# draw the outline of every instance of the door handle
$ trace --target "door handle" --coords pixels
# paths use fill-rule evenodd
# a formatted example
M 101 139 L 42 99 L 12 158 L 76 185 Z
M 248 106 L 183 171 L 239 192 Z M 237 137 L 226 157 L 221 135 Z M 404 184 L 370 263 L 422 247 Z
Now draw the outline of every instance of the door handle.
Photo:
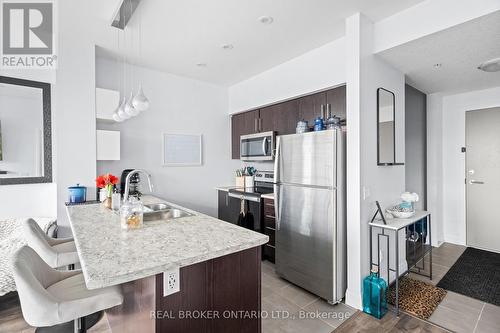
M 267 139 L 268 141 L 267 137 L 263 139 L 262 146 L 263 156 L 267 156 Z
M 254 121 L 254 132 L 257 133 L 258 131 L 258 118 L 255 118 Z
M 279 201 L 280 197 L 279 196 L 279 185 L 278 187 L 275 183 L 274 185 L 274 204 L 275 214 L 276 230 L 280 231 L 280 225 L 279 206 L 280 206 Z
M 323 103 L 320 108 L 321 116 L 322 119 L 326 119 L 326 115 L 325 106 Z
M 484 181 L 471 180 L 470 179 L 469 184 L 484 184 Z

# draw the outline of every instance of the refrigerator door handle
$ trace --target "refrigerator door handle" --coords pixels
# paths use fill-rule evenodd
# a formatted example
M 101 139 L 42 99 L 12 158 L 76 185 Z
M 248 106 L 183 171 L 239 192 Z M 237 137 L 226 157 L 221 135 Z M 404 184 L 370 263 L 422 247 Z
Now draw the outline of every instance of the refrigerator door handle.
M 279 176 L 280 150 L 280 139 L 278 136 L 275 151 L 274 173 L 274 179 L 275 183 L 281 182 L 280 181 Z
M 279 186 L 275 184 L 274 187 L 274 203 L 275 215 L 276 227 L 276 231 L 279 231 L 280 229 L 280 213 L 279 215 L 280 210 L 280 206 L 279 199 L 280 201 L 279 190 Z
M 276 149 L 275 159 L 274 170 L 274 178 L 275 182 L 274 187 L 274 194 L 275 198 L 274 203 L 275 208 L 276 230 L 279 231 L 280 229 L 280 213 L 279 215 L 280 209 L 280 189 L 278 185 L 276 183 L 280 182 L 279 174 L 280 152 L 280 137 L 277 138 Z

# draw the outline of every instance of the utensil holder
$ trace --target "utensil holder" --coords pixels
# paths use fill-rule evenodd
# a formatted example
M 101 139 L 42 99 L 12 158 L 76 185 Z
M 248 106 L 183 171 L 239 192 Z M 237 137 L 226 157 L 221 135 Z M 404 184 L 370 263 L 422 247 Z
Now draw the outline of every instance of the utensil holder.
M 245 177 L 243 176 L 238 176 L 235 178 L 236 182 L 236 187 L 243 188 L 245 187 Z
M 254 177 L 252 176 L 245 176 L 244 179 L 244 185 L 245 189 L 250 189 L 254 187 Z

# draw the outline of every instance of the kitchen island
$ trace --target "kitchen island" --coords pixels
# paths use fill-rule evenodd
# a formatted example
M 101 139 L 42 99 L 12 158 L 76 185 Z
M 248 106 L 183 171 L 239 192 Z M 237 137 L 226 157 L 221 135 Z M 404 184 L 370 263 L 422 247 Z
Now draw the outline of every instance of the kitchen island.
M 266 236 L 179 206 L 152 196 L 143 196 L 142 201 L 146 204 L 164 203 L 193 215 L 176 219 L 144 222 L 144 227 L 136 230 L 121 230 L 118 214 L 98 204 L 69 206 L 67 210 L 87 288 L 92 289 L 121 284 L 124 295 L 123 305 L 106 311 L 112 332 L 261 332 L 260 312 L 261 246 L 269 240 Z M 180 291 L 164 297 L 164 272 L 180 268 Z

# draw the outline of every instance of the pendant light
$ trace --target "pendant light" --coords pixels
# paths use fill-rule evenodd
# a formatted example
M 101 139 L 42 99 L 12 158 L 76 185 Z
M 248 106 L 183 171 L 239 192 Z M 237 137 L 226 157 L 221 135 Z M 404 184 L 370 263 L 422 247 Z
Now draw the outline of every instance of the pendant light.
M 133 104 L 133 100 L 134 96 L 133 97 L 133 93 L 131 90 L 130 96 L 125 106 L 125 111 L 128 115 L 132 116 L 136 116 L 141 112 L 135 108 Z
M 122 102 L 119 107 L 117 112 L 118 116 L 123 120 L 121 121 L 131 118 L 131 114 L 130 116 L 126 111 L 126 105 L 127 105 L 125 97 L 123 97 Z
M 139 84 L 139 89 L 137 93 L 133 98 L 132 103 L 134 107 L 137 111 L 139 113 L 145 111 L 149 108 L 150 104 L 148 99 L 145 95 L 143 91 L 142 84 Z M 142 17 L 139 23 L 139 58 L 141 58 L 142 54 Z
M 149 101 L 145 95 L 143 91 L 142 84 L 141 86 L 140 84 L 138 93 L 135 95 L 132 101 L 133 105 L 138 112 L 146 111 L 149 107 Z

